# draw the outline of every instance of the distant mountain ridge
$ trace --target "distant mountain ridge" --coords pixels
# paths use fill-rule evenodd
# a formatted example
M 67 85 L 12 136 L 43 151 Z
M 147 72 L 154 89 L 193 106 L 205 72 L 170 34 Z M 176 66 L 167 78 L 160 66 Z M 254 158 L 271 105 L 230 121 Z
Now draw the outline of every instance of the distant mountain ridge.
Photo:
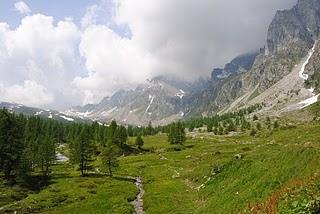
M 0 102 L 0 109 L 4 108 L 8 110 L 17 114 L 23 114 L 27 116 L 38 116 L 45 119 L 50 119 L 57 120 L 63 122 L 87 122 L 77 117 L 71 117 L 54 110 L 46 110 L 38 108 L 30 107 L 23 105 L 14 103 L 4 102 Z
M 181 82 L 172 82 L 162 77 L 158 77 L 151 80 L 146 81 L 146 83 L 140 85 L 135 89 L 126 91 L 124 90 L 120 90 L 111 97 L 104 98 L 98 105 L 88 105 L 81 107 L 75 107 L 63 113 L 76 117 L 104 120 L 105 121 L 109 121 L 114 119 L 122 123 L 127 123 L 135 125 L 146 125 L 151 121 L 158 125 L 165 124 L 174 120 L 182 119 L 185 115 L 183 101 L 191 92 L 191 90 L 199 86 Z

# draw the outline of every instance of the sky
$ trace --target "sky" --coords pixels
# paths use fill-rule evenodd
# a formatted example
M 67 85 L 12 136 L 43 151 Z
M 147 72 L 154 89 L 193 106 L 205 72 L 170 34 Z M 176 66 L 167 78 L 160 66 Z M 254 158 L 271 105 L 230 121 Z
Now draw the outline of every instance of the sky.
M 14 102 L 30 106 L 63 110 L 73 106 L 99 102 L 103 97 L 112 95 L 116 91 L 122 88 L 130 88 L 158 75 L 165 75 L 190 81 L 194 80 L 200 77 L 208 77 L 214 67 L 220 67 L 236 56 L 257 50 L 265 44 L 268 26 L 277 10 L 291 8 L 297 0 L 155 0 L 46 0 L 0 0 L 0 101 Z

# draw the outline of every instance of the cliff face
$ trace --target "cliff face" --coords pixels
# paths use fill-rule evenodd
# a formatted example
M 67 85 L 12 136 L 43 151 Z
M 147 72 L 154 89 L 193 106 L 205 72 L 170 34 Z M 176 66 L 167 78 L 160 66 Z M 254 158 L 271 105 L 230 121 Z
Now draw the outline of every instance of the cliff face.
M 286 54 L 284 55 L 293 54 L 300 55 L 305 53 L 306 49 L 310 49 L 312 46 L 315 38 L 317 38 L 319 34 L 320 18 L 320 4 L 318 0 L 299 0 L 297 4 L 290 10 L 278 11 L 275 16 L 269 28 L 267 38 L 267 47 L 268 53 L 273 55 L 278 54 Z
M 304 80 L 299 77 L 299 69 L 301 70 L 306 57 L 313 46 L 316 40 L 318 40 L 320 29 L 320 0 L 299 0 L 297 4 L 291 9 L 277 12 L 268 29 L 267 42 L 265 50 L 256 57 L 251 69 L 248 72 L 232 75 L 215 89 L 218 93 L 211 102 L 210 109 L 218 109 L 225 111 L 232 110 L 260 102 L 269 107 L 270 111 L 279 111 L 312 95 L 306 88 L 314 87 L 319 88 L 320 74 L 320 67 L 318 51 L 318 45 L 306 68 L 305 72 L 309 72 L 311 75 L 307 85 L 304 84 Z
M 306 67 L 306 72 L 309 76 L 308 80 L 306 82 L 306 87 L 313 88 L 314 88 L 316 93 L 320 93 L 320 42 L 317 42 L 317 44 L 315 47 L 315 51 L 308 64 Z

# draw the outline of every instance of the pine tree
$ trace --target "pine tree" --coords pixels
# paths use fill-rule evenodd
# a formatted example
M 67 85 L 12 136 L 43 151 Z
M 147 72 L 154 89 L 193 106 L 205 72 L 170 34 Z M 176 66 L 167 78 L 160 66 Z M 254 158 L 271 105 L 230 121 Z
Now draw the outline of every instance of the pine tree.
M 144 144 L 144 142 L 141 136 L 142 135 L 138 135 L 136 138 L 135 142 L 136 146 L 138 146 L 139 149 L 141 149 L 141 148 Z
M 119 149 L 118 147 L 110 142 L 109 142 L 104 149 L 101 155 L 102 161 L 102 167 L 106 169 L 109 173 L 110 177 L 113 177 L 113 170 L 117 168 L 119 165 L 118 158 L 120 154 Z
M 194 123 L 192 121 L 189 126 L 189 132 L 193 132 L 195 127 Z
M 254 128 L 252 128 L 250 132 L 250 136 L 255 136 L 257 133 L 256 129 Z
M 257 130 L 260 131 L 261 131 L 262 127 L 260 123 L 257 123 L 256 126 Z
M 207 132 L 212 132 L 213 130 L 213 123 L 211 122 L 209 122 L 207 126 Z
M 147 128 L 146 129 L 146 135 L 153 135 L 154 131 L 154 129 L 153 129 L 151 121 L 150 121 Z
M 15 115 L 10 113 L 6 110 L 1 110 L 0 113 L 0 167 L 4 174 L 4 178 L 9 181 L 13 181 L 12 174 L 13 171 L 18 170 L 21 157 L 23 153 L 23 126 L 22 121 L 15 118 Z
M 50 138 L 47 133 L 45 137 L 41 139 L 38 140 L 37 158 L 36 162 L 37 162 L 40 168 L 44 179 L 47 179 L 49 175 L 50 170 L 50 166 L 51 166 L 55 159 L 55 145 L 53 139 Z
M 178 144 L 183 145 L 186 140 L 186 135 L 185 130 L 183 125 L 179 120 L 179 122 L 171 124 L 168 136 L 168 141 L 172 144 Z
M 271 121 L 270 117 L 267 117 L 266 120 L 266 124 L 268 129 L 271 129 Z
M 87 127 L 83 127 L 78 138 L 74 139 L 70 146 L 71 156 L 71 162 L 75 164 L 78 164 L 81 172 L 81 176 L 84 176 L 89 167 L 89 163 L 92 161 L 92 157 L 94 152 L 94 146 L 90 137 L 90 133 L 89 135 Z
M 224 128 L 220 125 L 219 124 L 218 131 L 218 135 L 223 135 L 224 133 Z

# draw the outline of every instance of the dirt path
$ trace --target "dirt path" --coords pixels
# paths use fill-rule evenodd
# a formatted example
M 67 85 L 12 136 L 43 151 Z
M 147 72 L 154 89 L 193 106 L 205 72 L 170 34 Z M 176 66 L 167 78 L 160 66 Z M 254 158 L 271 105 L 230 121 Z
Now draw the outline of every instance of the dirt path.
M 134 206 L 135 212 L 137 214 L 144 214 L 143 207 L 143 197 L 145 192 L 143 188 L 143 183 L 141 178 L 139 177 L 135 178 L 134 177 L 135 182 L 135 186 L 139 189 L 139 191 L 138 195 L 137 195 L 135 200 L 130 203 Z

